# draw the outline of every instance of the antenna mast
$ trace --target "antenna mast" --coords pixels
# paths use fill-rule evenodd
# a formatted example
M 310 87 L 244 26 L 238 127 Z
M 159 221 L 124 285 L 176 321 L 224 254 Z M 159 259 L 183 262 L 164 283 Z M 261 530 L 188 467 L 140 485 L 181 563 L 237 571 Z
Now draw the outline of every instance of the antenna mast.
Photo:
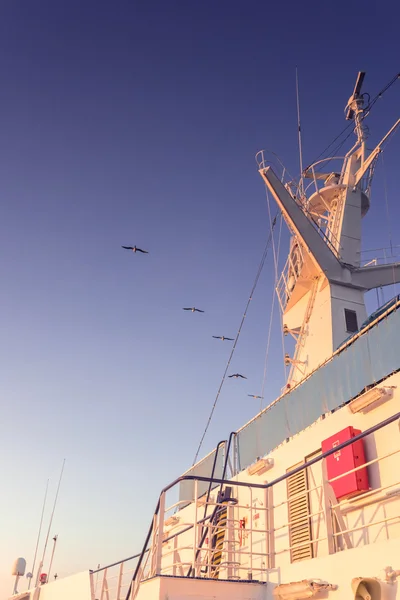
M 300 185 L 299 183 L 300 190 L 302 197 L 304 194 L 304 190 L 303 167 L 302 145 L 301 128 L 300 114 L 299 91 L 298 72 L 298 68 L 296 65 L 296 91 L 297 111 L 298 133 L 299 156 L 300 170 Z
M 30 589 L 31 581 L 34 574 L 38 549 L 43 521 L 44 512 L 46 503 L 49 484 L 49 480 L 48 478 L 47 482 L 43 504 L 40 522 L 39 528 L 36 545 L 33 562 L 32 570 L 33 571 L 27 575 L 30 575 L 29 579 L 28 590 Z
M 60 486 L 63 474 L 65 464 L 65 460 L 64 458 L 57 489 L 55 499 L 51 516 L 44 548 L 42 558 L 39 566 L 35 587 L 37 587 L 39 580 L 41 570 L 43 566 L 46 551 L 52 523 L 57 502 Z
M 364 103 L 363 95 L 360 93 L 365 76 L 365 72 L 360 71 L 358 75 L 353 93 L 348 102 L 346 109 L 346 120 L 354 120 L 355 124 L 355 132 L 360 146 L 366 143 L 365 142 L 367 137 L 367 130 L 363 123 Z
M 53 548 L 49 566 L 48 575 L 47 581 L 48 580 L 49 582 L 50 578 L 51 570 L 53 562 L 54 556 L 55 551 L 58 537 L 58 535 L 55 535 L 53 538 Z

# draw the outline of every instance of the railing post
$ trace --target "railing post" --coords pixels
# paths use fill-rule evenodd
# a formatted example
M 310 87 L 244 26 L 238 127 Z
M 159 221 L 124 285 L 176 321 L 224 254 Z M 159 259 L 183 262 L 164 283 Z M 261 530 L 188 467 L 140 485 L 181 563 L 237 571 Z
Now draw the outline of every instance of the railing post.
M 232 453 L 233 459 L 233 471 L 232 475 L 235 476 L 238 472 L 238 452 L 237 435 L 235 435 L 233 441 L 233 455 Z
M 334 533 L 333 529 L 332 512 L 329 497 L 327 478 L 327 472 L 325 458 L 322 461 L 322 481 L 324 510 L 326 530 L 327 535 L 328 553 L 330 554 L 334 554 L 336 550 L 335 538 L 333 534 Z
M 160 499 L 158 519 L 158 533 L 157 537 L 156 558 L 156 570 L 155 575 L 161 575 L 162 557 L 163 533 L 164 526 L 165 508 L 165 492 L 162 492 Z
M 273 493 L 273 487 L 268 487 L 265 491 L 266 519 L 267 551 L 267 568 L 270 569 L 275 568 L 275 545 L 274 522 L 274 516 Z
M 253 516 L 253 500 L 252 487 L 248 488 L 250 491 L 250 521 L 251 525 L 250 532 L 250 561 L 249 563 L 251 576 L 253 573 L 253 529 L 254 525 Z
M 104 571 L 102 584 L 100 600 L 105 600 L 103 599 L 109 600 L 108 588 L 107 583 L 107 567 Z
M 195 576 L 197 575 L 196 568 L 196 560 L 198 541 L 198 526 L 197 522 L 198 518 L 198 482 L 197 478 L 194 482 L 194 499 L 195 505 L 193 525 L 193 553 L 192 572 Z
M 95 586 L 94 581 L 93 572 L 92 569 L 89 573 L 90 581 L 90 596 L 91 598 L 95 598 L 97 597 L 95 591 Z
M 208 546 L 206 556 L 206 569 L 207 577 L 210 577 L 212 560 L 212 552 L 211 541 L 213 533 L 211 519 L 207 522 L 208 535 L 206 539 L 207 545 Z
M 329 519 L 327 519 L 327 526 L 328 548 L 330 554 L 336 552 L 336 536 L 334 535 L 332 518 L 335 518 L 338 526 L 342 534 L 343 539 L 346 545 L 347 549 L 351 549 L 353 546 L 351 538 L 347 530 L 345 522 L 339 506 L 335 506 L 337 502 L 333 489 L 328 479 L 326 463 L 325 457 L 322 461 L 323 485 L 325 515 L 329 514 Z M 332 528 L 330 534 L 328 527 Z M 330 542 L 330 537 L 332 538 L 332 542 Z
M 155 576 L 156 567 L 155 558 L 156 554 L 157 540 L 157 514 L 154 514 L 153 517 L 152 532 L 151 547 L 149 548 L 150 560 L 150 570 L 151 576 Z
M 233 571 L 235 558 L 234 554 L 235 532 L 235 521 L 234 506 L 228 503 L 227 508 L 227 525 L 226 529 L 227 549 L 227 579 L 232 579 L 234 574 Z
M 124 563 L 122 562 L 121 562 L 119 570 L 118 580 L 117 585 L 116 596 L 116 600 L 120 600 L 120 594 L 122 582 L 123 572 L 123 567 Z
M 176 576 L 177 574 L 177 566 L 179 554 L 178 553 L 178 537 L 175 537 L 173 541 L 173 555 L 172 553 L 173 559 L 173 573 L 172 571 L 173 576 Z

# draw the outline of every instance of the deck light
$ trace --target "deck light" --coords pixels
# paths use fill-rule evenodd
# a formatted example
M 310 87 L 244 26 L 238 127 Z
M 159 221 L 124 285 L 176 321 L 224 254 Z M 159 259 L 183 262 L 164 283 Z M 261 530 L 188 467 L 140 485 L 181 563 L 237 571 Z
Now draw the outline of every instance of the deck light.
M 265 459 L 260 459 L 256 462 L 250 466 L 248 467 L 247 472 L 249 475 L 260 475 L 272 468 L 274 463 L 272 458 L 267 458 Z
M 350 410 L 353 414 L 359 412 L 363 412 L 369 407 L 379 401 L 385 401 L 393 397 L 393 388 L 387 387 L 375 387 L 368 390 L 350 402 L 349 406 Z
M 321 583 L 311 580 L 304 580 L 297 582 L 293 582 L 276 586 L 273 591 L 274 596 L 279 598 L 281 600 L 304 600 L 313 597 L 320 591 L 333 590 L 337 589 L 337 586 L 325 583 Z

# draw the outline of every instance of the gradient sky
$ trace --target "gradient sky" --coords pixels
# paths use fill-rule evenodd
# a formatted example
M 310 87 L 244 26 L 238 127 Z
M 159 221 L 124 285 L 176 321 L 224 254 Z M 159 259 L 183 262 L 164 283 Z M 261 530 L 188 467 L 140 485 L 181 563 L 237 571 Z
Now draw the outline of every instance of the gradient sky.
M 0 425 L 0 597 L 5 598 L 12 588 L 10 569 L 15 556 L 26 556 L 30 569 L 46 481 L 50 478 L 49 499 L 53 500 L 62 461 L 67 461 L 52 532 L 60 537 L 53 569 L 61 575 L 123 558 L 139 550 L 161 487 L 190 467 L 216 393 L 231 346 L 211 338 L 212 334 L 235 336 L 269 231 L 265 192 L 253 158 L 262 147 L 277 151 L 291 172 L 298 173 L 295 88 L 295 64 L 299 69 L 305 164 L 309 164 L 345 125 L 343 110 L 360 68 L 367 71 L 364 89 L 374 95 L 399 71 L 398 8 L 395 2 L 331 3 L 209 1 L 106 1 L 3 0 L 0 7 L 0 187 L 1 199 L 0 246 L 1 307 L 0 365 L 1 420 Z M 246 393 L 260 394 L 274 278 L 271 254 L 251 306 L 231 369 L 246 374 L 248 381 L 227 381 L 203 447 L 202 456 L 254 415 L 260 407 Z M 365 249 L 400 244 L 398 190 L 400 135 L 392 139 L 384 156 L 390 212 L 386 213 L 382 165 L 377 169 L 371 210 L 364 224 Z M 398 117 L 400 82 L 376 104 L 368 122 L 372 147 Z M 277 313 L 267 375 L 266 402 L 276 398 L 284 380 Z M 133 243 L 150 251 L 149 255 L 134 255 L 119 248 Z M 204 308 L 205 314 L 183 313 L 183 305 Z

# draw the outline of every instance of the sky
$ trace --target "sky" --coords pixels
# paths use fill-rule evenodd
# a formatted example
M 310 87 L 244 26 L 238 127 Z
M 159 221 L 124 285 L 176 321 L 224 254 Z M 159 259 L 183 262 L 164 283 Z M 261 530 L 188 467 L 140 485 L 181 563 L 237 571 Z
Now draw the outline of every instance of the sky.
M 12 593 L 11 565 L 15 558 L 24 555 L 31 569 L 46 482 L 50 479 L 44 530 L 46 534 L 62 462 L 67 459 L 51 533 L 59 535 L 53 570 L 61 576 L 112 562 L 140 551 L 161 488 L 191 466 L 230 352 L 229 343 L 213 339 L 212 335 L 235 337 L 269 232 L 268 204 L 254 157 L 262 147 L 277 152 L 291 173 L 298 174 L 295 74 L 298 65 L 304 161 L 308 165 L 346 125 L 343 112 L 359 70 L 368 71 L 363 88 L 374 96 L 399 71 L 398 6 L 393 2 L 364 2 L 361 9 L 355 3 L 268 3 L 219 0 L 153 2 L 88 0 L 50 1 L 3 0 L 0 6 L 0 281 L 0 389 L 1 405 L 0 436 L 0 599 Z M 274 285 L 274 265 L 270 253 L 253 299 L 231 367 L 249 379 L 226 381 L 200 455 L 204 455 L 256 414 L 260 405 L 246 394 L 259 394 L 263 384 L 265 357 Z M 364 249 L 400 245 L 397 175 L 399 166 L 400 136 L 393 137 L 376 172 L 371 209 L 364 223 Z M 399 116 L 400 82 L 380 99 L 368 119 L 372 148 Z M 279 316 L 275 309 L 265 383 L 265 403 L 275 399 L 284 382 Z M 120 246 L 136 244 L 150 254 L 132 254 Z M 204 314 L 182 312 L 183 306 L 198 306 Z M 283 231 L 281 262 L 287 250 L 288 234 Z M 369 305 L 372 311 L 377 296 L 370 296 Z

